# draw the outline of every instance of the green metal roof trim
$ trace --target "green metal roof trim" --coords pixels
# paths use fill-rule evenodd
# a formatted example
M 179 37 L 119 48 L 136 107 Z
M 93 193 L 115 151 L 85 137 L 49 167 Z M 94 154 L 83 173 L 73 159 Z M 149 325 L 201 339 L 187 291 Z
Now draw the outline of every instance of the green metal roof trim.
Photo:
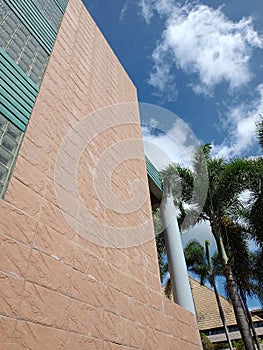
M 54 1 L 64 14 L 65 11 L 69 0 L 54 0 Z
M 146 167 L 147 173 L 148 175 L 159 189 L 161 191 L 163 191 L 162 181 L 160 175 L 158 171 L 155 167 L 145 155 L 146 163 Z
M 22 22 L 45 50 L 50 56 L 56 37 L 57 32 L 48 21 L 33 2 L 32 0 L 5 0 L 8 5 L 19 18 Z
M 27 125 L 38 93 L 38 87 L 8 55 L 1 47 L 0 49 L 0 58 L 1 68 L 0 66 L 2 87 L 0 94 L 0 110 L 3 115 L 17 126 L 20 130 L 25 131 Z

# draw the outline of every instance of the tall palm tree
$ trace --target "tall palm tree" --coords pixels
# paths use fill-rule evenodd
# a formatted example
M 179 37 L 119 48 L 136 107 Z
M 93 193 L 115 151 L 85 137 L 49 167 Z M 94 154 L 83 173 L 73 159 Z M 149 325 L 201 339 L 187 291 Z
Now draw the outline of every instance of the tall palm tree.
M 251 181 L 250 188 L 253 194 L 250 208 L 245 216 L 248 221 L 250 229 L 251 234 L 258 244 L 263 251 L 263 218 L 262 214 L 263 206 L 263 158 L 261 157 L 254 161 L 257 168 L 257 174 L 256 181 Z M 263 151 L 263 118 L 262 115 L 260 120 L 257 124 L 257 133 L 258 139 Z
M 254 296 L 261 298 L 263 292 L 259 290 L 260 281 L 255 271 L 255 266 L 258 261 L 258 254 L 251 254 L 248 248 L 247 234 L 247 230 L 243 228 L 241 224 L 234 223 L 230 220 L 225 218 L 223 221 L 224 227 L 223 229 L 224 233 L 223 237 L 226 248 L 231 261 L 232 270 L 236 281 L 240 296 L 255 342 L 257 349 L 259 350 L 260 346 L 253 322 L 252 317 L 247 304 L 247 296 L 251 297 Z
M 226 336 L 227 341 L 229 345 L 229 350 L 233 350 L 233 348 L 229 334 L 223 309 L 221 303 L 215 280 L 215 273 L 211 263 L 209 248 L 209 241 L 207 240 L 205 241 L 206 253 L 206 257 L 208 268 L 208 279 L 211 286 L 214 290 L 218 308 Z
M 257 124 L 257 130 L 259 143 L 261 146 L 263 150 L 263 116 L 261 115 L 260 114 L 260 119 Z
M 213 267 L 211 263 L 209 249 L 209 243 L 207 240 L 205 243 L 206 249 L 196 240 L 192 240 L 185 246 L 184 252 L 187 268 L 191 272 L 198 276 L 201 285 L 204 285 L 205 281 L 209 282 L 214 291 L 219 313 L 226 336 L 227 341 L 229 345 L 229 349 L 233 350 L 233 349 L 229 334 L 223 309 L 221 303 L 215 280 L 215 273 Z M 172 291 L 172 287 L 170 277 L 165 284 L 164 291 L 167 297 L 170 298 Z
M 209 147 L 207 144 L 204 149 L 207 162 L 207 166 L 209 182 L 208 194 L 203 208 L 199 208 L 200 211 L 199 220 L 208 220 L 214 237 L 216 242 L 218 251 L 220 255 L 227 284 L 228 293 L 232 303 L 236 319 L 246 350 L 254 350 L 255 346 L 251 335 L 249 326 L 239 293 L 237 284 L 233 274 L 231 263 L 224 242 L 223 236 L 224 234 L 222 225 L 224 218 L 232 218 L 239 209 L 240 205 L 239 195 L 250 186 L 249 184 L 255 173 L 252 161 L 241 159 L 235 159 L 231 161 L 226 161 L 222 159 L 214 159 L 209 156 Z M 163 171 L 162 174 L 166 182 L 169 181 L 169 177 L 173 169 L 175 174 L 177 174 L 181 182 L 182 194 L 182 200 L 190 204 L 194 204 L 188 199 L 193 197 L 191 191 L 196 176 L 200 179 L 200 152 L 198 149 L 193 167 L 199 171 L 189 171 L 183 172 L 180 166 L 173 164 Z M 195 193 L 194 201 L 198 203 L 198 195 L 202 196 L 202 185 L 199 193 Z

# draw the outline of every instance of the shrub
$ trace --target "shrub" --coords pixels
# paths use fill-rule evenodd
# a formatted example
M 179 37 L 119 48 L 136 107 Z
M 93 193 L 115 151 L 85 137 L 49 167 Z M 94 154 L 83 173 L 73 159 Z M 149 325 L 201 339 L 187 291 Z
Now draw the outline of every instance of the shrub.
M 201 332 L 200 334 L 201 338 L 202 346 L 203 346 L 203 350 L 213 350 L 214 348 L 214 346 L 209 339 L 205 334 Z

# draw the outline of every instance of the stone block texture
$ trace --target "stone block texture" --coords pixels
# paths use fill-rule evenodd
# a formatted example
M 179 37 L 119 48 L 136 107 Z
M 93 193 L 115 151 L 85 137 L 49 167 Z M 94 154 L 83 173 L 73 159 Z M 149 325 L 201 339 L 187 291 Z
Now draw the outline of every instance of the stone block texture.
M 196 350 L 201 349 L 195 317 L 187 311 L 163 297 L 161 291 L 154 235 L 151 223 L 144 227 L 145 240 L 136 245 L 120 243 L 120 247 L 97 243 L 96 237 L 113 240 L 120 229 L 133 227 L 136 232 L 137 222 L 150 221 L 151 211 L 138 110 L 136 89 L 86 9 L 80 0 L 70 0 L 59 31 L 44 77 L 5 197 L 0 203 L 0 234 L 1 243 L 0 266 L 0 349 L 54 350 L 63 349 L 103 349 L 107 350 L 132 349 L 173 349 Z M 144 183 L 146 200 L 128 213 L 112 209 L 118 201 L 124 203 L 133 197 L 131 185 L 138 178 Z M 102 154 L 106 155 L 107 164 L 119 164 L 112 173 L 110 186 L 101 174 L 101 181 L 97 181 L 94 172 Z M 73 130 L 76 134 L 72 141 L 65 145 L 65 169 L 57 177 L 55 187 L 54 180 L 58 152 L 67 134 Z M 110 108 L 106 118 L 103 111 L 108 107 L 120 103 L 134 103 L 126 112 L 124 106 L 121 125 L 114 125 L 114 114 Z M 84 118 L 89 135 L 94 132 L 94 137 L 81 151 L 78 140 L 85 140 L 85 129 L 74 128 Z M 91 112 L 101 110 L 104 117 L 100 118 L 98 113 L 99 132 Z M 57 198 L 57 190 L 67 205 L 62 208 Z M 89 222 L 85 214 L 85 209 L 94 220 Z M 125 140 L 137 139 L 135 146 Z M 80 207 L 78 197 L 80 195 L 84 208 Z M 127 159 L 119 163 L 123 153 Z M 101 195 L 105 197 L 106 204 L 101 201 Z M 128 154 L 138 154 L 129 159 Z M 110 146 L 120 144 L 119 148 Z

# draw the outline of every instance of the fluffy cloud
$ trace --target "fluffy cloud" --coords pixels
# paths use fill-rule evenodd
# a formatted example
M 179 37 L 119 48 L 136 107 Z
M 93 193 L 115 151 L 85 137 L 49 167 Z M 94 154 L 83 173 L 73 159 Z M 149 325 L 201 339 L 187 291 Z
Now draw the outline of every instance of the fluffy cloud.
M 153 0 L 139 0 L 138 3 L 139 9 L 140 7 L 141 14 L 144 18 L 147 24 L 149 24 L 153 16 L 154 12 L 154 5 L 155 1 Z
M 147 126 L 143 126 L 142 129 L 145 153 L 159 170 L 163 169 L 171 163 L 178 163 L 183 166 L 191 169 L 194 152 L 199 143 L 189 126 L 180 118 L 176 118 L 171 128 L 164 132 L 158 129 L 158 122 L 154 121 L 153 125 Z
M 159 122 L 154 119 L 151 121 L 149 126 L 142 127 L 145 150 L 146 155 L 152 160 L 156 167 L 160 170 L 166 167 L 169 163 L 174 162 L 179 163 L 183 166 L 191 168 L 191 163 L 195 148 L 200 142 L 186 123 L 177 117 L 170 129 L 163 132 L 159 129 Z M 263 114 L 263 83 L 257 87 L 255 99 L 249 103 L 245 103 L 230 107 L 225 115 L 224 126 L 227 134 L 225 140 L 220 144 L 213 144 L 212 152 L 212 156 L 227 158 L 237 156 L 241 156 L 256 144 L 256 123 Z
M 263 84 L 260 84 L 257 89 L 257 97 L 249 104 L 243 104 L 230 108 L 227 118 L 225 122 L 225 126 L 228 130 L 228 136 L 226 140 L 220 145 L 214 145 L 213 150 L 213 154 L 222 157 L 231 157 L 237 155 L 242 155 L 242 153 L 254 144 L 256 139 L 256 128 L 255 123 L 263 113 Z
M 221 8 L 215 9 L 206 5 L 196 4 L 192 5 L 188 4 L 180 6 L 169 0 L 140 0 L 141 13 L 144 17 L 147 23 L 149 23 L 155 11 L 161 16 L 166 17 L 165 28 L 157 45 L 152 55 L 154 64 L 150 76 L 149 83 L 155 87 L 161 92 L 166 94 L 168 90 L 171 95 L 171 90 L 175 90 L 175 68 L 181 70 L 187 74 L 193 74 L 198 78 L 198 82 L 190 84 L 196 93 L 212 94 L 214 87 L 224 81 L 228 83 L 231 91 L 245 84 L 250 80 L 252 75 L 250 71 L 249 63 L 252 53 L 253 48 L 259 48 L 263 47 L 263 40 L 253 28 L 253 20 L 251 17 L 242 19 L 238 22 L 233 22 L 224 15 Z

